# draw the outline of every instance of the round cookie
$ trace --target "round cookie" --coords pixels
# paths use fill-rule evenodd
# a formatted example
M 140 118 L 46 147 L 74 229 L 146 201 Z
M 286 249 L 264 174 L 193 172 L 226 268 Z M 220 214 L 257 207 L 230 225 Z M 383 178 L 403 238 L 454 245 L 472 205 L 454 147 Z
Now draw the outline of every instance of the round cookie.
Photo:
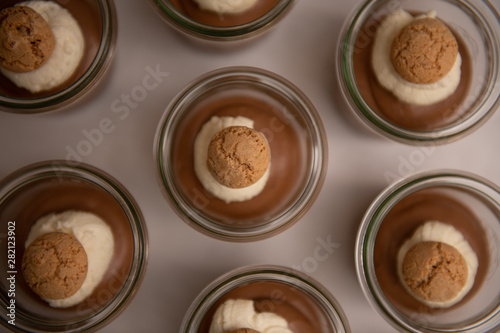
M 404 259 L 402 268 L 404 280 L 415 295 L 425 300 L 442 302 L 450 300 L 456 297 L 466 284 L 468 276 L 468 266 L 462 254 L 454 247 L 444 243 L 428 241 L 418 243 L 409 249 Z
M 26 6 L 16 6 L 6 8 L 0 12 L 0 65 L 6 69 L 15 72 L 28 72 L 37 69 L 47 61 L 52 53 L 55 45 L 55 38 L 47 22 L 34 10 Z
M 263 135 L 254 129 L 243 126 L 232 126 L 226 128 L 215 134 L 210 143 L 208 149 L 207 166 L 214 178 L 221 184 L 231 188 L 242 188 L 253 184 L 259 180 L 267 170 L 270 160 L 270 150 L 266 140 Z
M 37 238 L 26 248 L 22 261 L 22 268 L 24 277 L 27 283 L 33 291 L 43 298 L 55 300 L 70 297 L 78 291 L 86 278 L 88 267 L 87 255 L 81 243 L 72 235 L 62 232 L 52 232 L 41 235 Z
M 441 79 L 450 71 L 454 64 L 459 53 L 457 41 L 451 31 L 440 21 L 434 18 L 426 17 L 427 18 L 417 19 L 405 26 L 393 41 L 390 56 L 392 64 L 401 77 L 407 81 L 419 84 L 426 84 L 433 83 Z

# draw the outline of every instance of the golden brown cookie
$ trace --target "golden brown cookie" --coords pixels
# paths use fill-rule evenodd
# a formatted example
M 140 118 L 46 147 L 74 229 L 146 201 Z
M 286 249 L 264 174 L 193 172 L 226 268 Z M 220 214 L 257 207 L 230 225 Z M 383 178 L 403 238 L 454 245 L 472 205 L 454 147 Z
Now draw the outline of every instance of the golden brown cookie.
M 254 129 L 243 126 L 232 126 L 224 129 L 216 134 L 212 139 L 209 145 L 207 162 L 208 168 L 216 180 L 223 185 L 232 188 L 242 188 L 253 184 L 259 180 L 264 174 L 269 166 L 270 158 L 270 150 L 266 140 L 263 135 Z
M 441 79 L 450 71 L 454 64 L 459 53 L 457 41 L 451 31 L 440 21 L 436 19 L 427 17 L 415 20 L 403 28 L 396 38 L 393 40 L 390 56 L 393 66 L 403 79 L 418 84 L 426 84 L 433 83 Z
M 427 241 L 416 244 L 409 250 L 404 259 L 402 268 L 403 272 L 403 278 L 412 291 L 423 300 L 442 302 L 454 299 L 464 287 L 467 281 L 468 273 L 468 269 L 466 261 L 459 251 L 454 247 L 444 243 Z
M 16 6 L 6 8 L 0 12 L 0 66 L 14 72 L 27 72 L 32 71 L 38 68 L 48 60 L 55 46 L 55 39 L 51 29 L 46 21 L 34 10 L 26 6 Z
M 238 329 L 230 331 L 226 331 L 223 333 L 259 333 L 259 332 L 252 329 L 246 328 L 240 328 L 242 329 Z
M 83 283 L 87 274 L 88 267 L 87 256 L 82 244 L 73 236 L 62 232 L 53 232 L 42 235 L 37 238 L 26 248 L 22 261 L 22 267 L 24 278 L 33 291 L 43 298 L 55 300 L 67 298 L 76 293 Z

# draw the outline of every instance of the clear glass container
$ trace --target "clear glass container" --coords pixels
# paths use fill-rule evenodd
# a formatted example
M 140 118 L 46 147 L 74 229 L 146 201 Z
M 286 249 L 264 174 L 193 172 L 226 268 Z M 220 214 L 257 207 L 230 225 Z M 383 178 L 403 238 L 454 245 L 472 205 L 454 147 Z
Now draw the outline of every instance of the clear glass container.
M 85 40 L 85 49 L 82 61 L 71 78 L 60 86 L 53 89 L 35 94 L 18 87 L 0 74 L 0 110 L 9 112 L 27 114 L 66 109 L 68 105 L 83 101 L 85 97 L 90 99 L 95 87 L 104 80 L 112 62 L 117 36 L 117 20 L 114 2 L 110 0 L 60 1 L 55 1 L 69 11 L 79 24 L 83 32 Z M 22 1 L 16 0 L 3 1 L 0 9 L 12 6 Z
M 295 223 L 308 211 L 319 193 L 325 178 L 327 166 L 327 142 L 323 125 L 317 112 L 310 100 L 292 83 L 269 71 L 250 67 L 229 67 L 210 72 L 196 79 L 174 98 L 166 109 L 158 127 L 155 140 L 155 154 L 160 184 L 165 196 L 177 214 L 186 222 L 201 232 L 216 238 L 232 241 L 250 241 L 266 238 L 281 232 Z M 202 125 L 214 116 L 243 116 L 254 120 L 254 128 L 262 133 L 269 143 L 271 154 L 270 175 L 265 187 L 259 195 L 247 201 L 226 203 L 206 191 L 194 172 L 194 141 Z
M 500 328 L 500 247 L 500 188 L 488 180 L 470 173 L 453 170 L 437 170 L 422 173 L 408 177 L 387 188 L 376 198 L 367 211 L 358 232 L 355 252 L 357 275 L 363 291 L 370 304 L 382 317 L 398 330 L 404 332 L 497 332 Z M 429 307 L 413 298 L 403 287 L 397 276 L 396 267 L 396 255 L 400 246 L 413 232 L 419 226 L 427 220 L 438 220 L 452 225 L 462 233 L 473 249 L 478 257 L 479 267 L 471 290 L 460 302 L 451 307 L 442 309 Z M 468 222 L 457 222 L 462 219 Z
M 42 162 L 26 166 L 12 173 L 0 181 L 0 213 L 1 227 L 0 234 L 11 237 L 0 243 L 0 265 L 3 269 L 0 273 L 0 302 L 2 310 L 0 314 L 0 326 L 15 332 L 87 332 L 98 330 L 113 320 L 129 305 L 139 288 L 143 279 L 148 259 L 148 239 L 146 227 L 141 211 L 128 191 L 111 176 L 96 168 L 85 164 L 70 163 L 63 160 L 55 160 Z M 23 277 L 21 264 L 29 231 L 38 218 L 51 213 L 63 212 L 67 210 L 85 211 L 98 215 L 111 227 L 114 237 L 115 250 L 109 266 L 101 282 L 89 297 L 78 304 L 68 308 L 52 308 L 29 288 Z M 16 309 L 9 308 L 13 301 Z M 14 319 L 15 326 L 8 322 Z
M 469 0 L 426 0 L 422 1 L 402 0 L 397 2 L 389 0 L 372 0 L 363 2 L 345 21 L 339 40 L 337 58 L 337 75 L 340 86 L 348 106 L 365 125 L 385 137 L 408 144 L 441 144 L 456 140 L 470 133 L 481 126 L 496 110 L 500 102 L 499 58 L 500 54 L 500 18 L 494 6 L 489 1 Z M 392 105 L 397 105 L 394 101 L 388 104 L 386 96 L 393 96 L 377 84 L 365 54 L 369 51 L 377 29 L 384 17 L 398 9 L 402 9 L 413 14 L 436 10 L 438 16 L 454 33 L 459 43 L 463 60 L 462 65 L 462 80 L 453 100 L 449 100 L 431 105 L 434 109 L 423 107 L 412 110 L 413 106 L 404 106 L 404 117 L 414 117 L 409 123 L 403 124 L 383 114 Z M 431 120 L 432 115 L 449 107 L 449 113 Z M 429 122 L 426 126 L 411 128 L 418 122 Z M 398 106 L 392 113 L 403 112 L 403 106 Z M 425 112 L 427 118 L 421 118 Z
M 214 313 L 218 306 L 228 299 L 234 299 L 242 297 L 254 300 L 254 305 L 259 301 L 265 312 L 274 312 L 279 314 L 284 309 L 290 313 L 281 315 L 289 317 L 287 321 L 290 327 L 300 327 L 305 331 L 309 331 L 317 333 L 330 333 L 351 332 L 349 323 L 340 305 L 331 294 L 318 282 L 306 275 L 290 268 L 273 265 L 254 265 L 239 268 L 224 274 L 205 287 L 193 302 L 187 312 L 181 325 L 180 332 L 187 333 L 194 333 L 207 332 Z
M 269 10 L 258 17 L 250 21 L 227 26 L 220 26 L 213 23 L 203 23 L 198 20 L 192 18 L 184 11 L 175 6 L 172 1 L 166 0 L 150 0 L 151 3 L 158 14 L 170 25 L 185 36 L 193 37 L 197 40 L 224 42 L 232 41 L 232 42 L 251 39 L 256 36 L 268 31 L 282 19 L 291 8 L 295 0 L 277 0 L 275 5 Z M 217 16 L 222 18 L 221 22 L 224 23 L 224 14 L 218 14 Z

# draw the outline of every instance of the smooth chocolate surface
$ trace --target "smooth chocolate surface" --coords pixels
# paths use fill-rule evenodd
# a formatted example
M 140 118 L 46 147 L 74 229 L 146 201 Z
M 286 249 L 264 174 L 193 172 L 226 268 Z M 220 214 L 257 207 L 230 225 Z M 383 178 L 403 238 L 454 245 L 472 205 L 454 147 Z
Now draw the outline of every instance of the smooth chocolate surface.
M 373 257 L 376 276 L 379 284 L 386 297 L 395 307 L 405 311 L 431 313 L 443 312 L 454 308 L 467 301 L 478 291 L 488 272 L 490 257 L 487 236 L 478 217 L 468 208 L 466 204 L 454 198 L 443 188 L 420 190 L 405 197 L 394 206 L 385 217 L 377 233 Z M 475 282 L 470 292 L 458 304 L 446 309 L 431 308 L 417 300 L 406 291 L 399 281 L 396 269 L 397 259 L 397 254 L 401 246 L 413 233 L 417 228 L 429 220 L 436 220 L 451 225 L 461 232 L 477 255 L 479 264 Z
M 2 226 L 0 233 L 7 233 L 7 221 L 15 221 L 15 245 L 16 255 L 15 264 L 17 272 L 16 277 L 16 307 L 19 315 L 23 312 L 35 317 L 58 321 L 85 317 L 100 310 L 109 303 L 120 290 L 126 280 L 133 262 L 133 237 L 128 220 L 120 205 L 104 190 L 89 182 L 74 177 L 56 176 L 47 179 L 36 180 L 11 194 L 8 199 L 0 204 L 0 219 Z M 104 276 L 102 281 L 88 298 L 77 305 L 67 308 L 52 308 L 29 288 L 22 275 L 21 266 L 22 259 L 25 249 L 25 242 L 32 225 L 41 217 L 50 213 L 62 212 L 68 210 L 78 210 L 90 212 L 96 214 L 109 224 L 112 230 L 115 242 L 114 254 L 107 272 Z M 2 270 L 0 274 L 1 286 L 5 288 L 7 270 Z M 6 255 L 1 255 L 0 260 L 1 267 L 7 267 Z M 0 242 L 0 253 L 7 253 L 6 242 Z
M 307 179 L 309 154 L 306 145 L 307 135 L 302 134 L 304 130 L 301 126 L 300 119 L 294 118 L 288 111 L 292 106 L 286 101 L 271 100 L 266 94 L 242 93 L 222 93 L 200 98 L 200 102 L 187 112 L 179 122 L 173 135 L 173 150 L 171 155 L 173 178 L 177 184 L 178 189 L 192 207 L 205 213 L 221 223 L 235 227 L 248 227 L 258 225 L 282 212 L 296 200 Z M 264 190 L 257 196 L 247 201 L 227 203 L 213 196 L 205 190 L 195 174 L 193 157 L 194 141 L 202 125 L 213 116 L 243 116 L 254 120 L 254 128 L 265 136 L 269 144 L 271 153 L 270 176 Z
M 319 306 L 315 304 L 312 298 L 296 287 L 284 282 L 268 281 L 250 282 L 239 286 L 231 290 L 218 299 L 207 312 L 199 326 L 198 333 L 208 333 L 213 316 L 218 307 L 228 299 L 249 299 L 254 301 L 254 305 L 257 312 L 272 312 L 282 317 L 287 320 L 289 327 L 294 333 L 327 333 L 331 332 L 331 328 L 325 324 L 326 319 Z
M 83 33 L 85 41 L 85 48 L 83 57 L 78 67 L 73 75 L 64 83 L 58 87 L 50 90 L 40 92 L 35 94 L 25 89 L 18 87 L 0 73 L 0 95 L 3 95 L 16 98 L 38 98 L 51 95 L 60 91 L 74 83 L 84 74 L 96 57 L 102 34 L 102 23 L 97 2 L 88 0 L 68 1 L 59 0 L 55 2 L 68 10 L 77 21 Z M 15 0 L 4 0 L 0 5 L 0 10 L 4 8 L 10 7 L 23 1 Z
M 277 4 L 279 0 L 260 0 L 251 8 L 244 12 L 235 14 L 221 14 L 205 10 L 202 10 L 194 0 L 170 0 L 171 3 L 182 13 L 194 20 L 207 25 L 223 27 L 236 26 L 241 25 L 256 20 L 268 12 Z
M 353 65 L 356 82 L 363 98 L 372 109 L 383 118 L 396 125 L 406 129 L 420 131 L 434 130 L 448 126 L 458 121 L 465 116 L 460 110 L 470 88 L 473 72 L 471 55 L 460 35 L 452 31 L 458 43 L 460 54 L 462 58 L 461 75 L 461 80 L 457 89 L 451 96 L 440 102 L 425 106 L 413 105 L 401 101 L 389 91 L 382 87 L 375 76 L 371 62 L 372 47 L 376 30 L 384 18 L 371 18 L 362 26 L 355 42 L 353 53 Z

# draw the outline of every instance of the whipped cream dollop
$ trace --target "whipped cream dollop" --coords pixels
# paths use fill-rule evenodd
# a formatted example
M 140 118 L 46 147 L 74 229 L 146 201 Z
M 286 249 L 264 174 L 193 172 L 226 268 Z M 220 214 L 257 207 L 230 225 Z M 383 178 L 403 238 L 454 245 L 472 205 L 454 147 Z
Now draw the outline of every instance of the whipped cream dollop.
M 383 87 L 390 91 L 399 99 L 404 102 L 416 105 L 428 105 L 436 103 L 445 99 L 454 93 L 460 83 L 461 73 L 461 66 L 462 60 L 460 54 L 457 55 L 455 62 L 449 72 L 437 82 L 424 84 L 410 82 L 402 78 L 393 65 L 390 58 L 390 54 L 393 41 L 402 29 L 414 20 L 426 17 L 435 18 L 437 13 L 434 10 L 426 14 L 414 17 L 406 11 L 399 9 L 388 15 L 381 23 L 377 30 L 374 41 L 372 56 L 372 65 L 376 78 Z
M 252 329 L 261 333 L 293 333 L 288 327 L 288 324 L 286 320 L 277 314 L 269 312 L 256 312 L 253 301 L 252 300 L 238 299 L 230 299 L 221 304 L 215 313 L 210 326 L 209 333 L 222 333 L 244 328 Z
M 216 197 L 228 203 L 233 202 L 239 202 L 248 200 L 256 196 L 261 193 L 265 186 L 269 177 L 270 171 L 269 166 L 263 176 L 256 182 L 248 186 L 241 188 L 231 188 L 221 184 L 214 177 L 207 166 L 208 148 L 211 140 L 215 134 L 225 128 L 233 126 L 244 126 L 249 128 L 253 128 L 254 124 L 253 120 L 242 116 L 232 117 L 220 117 L 214 116 L 203 125 L 194 142 L 194 167 L 195 173 L 202 184 L 207 191 Z
M 202 9 L 218 13 L 219 14 L 238 14 L 243 12 L 253 7 L 259 0 L 194 0 L 199 6 Z
M 31 229 L 25 243 L 26 248 L 34 240 L 38 237 L 44 234 L 54 232 L 65 232 L 75 237 L 82 245 L 87 255 L 88 265 L 88 269 L 86 277 L 81 287 L 76 293 L 69 297 L 57 300 L 45 299 L 51 307 L 62 308 L 69 307 L 78 304 L 91 294 L 102 279 L 107 270 L 114 252 L 114 240 L 112 232 L 107 223 L 95 214 L 85 212 L 69 210 L 59 213 L 52 213 L 38 219 Z
M 36 93 L 54 88 L 68 80 L 75 71 L 80 63 L 84 53 L 84 36 L 77 22 L 72 16 L 69 11 L 52 1 L 28 1 L 17 4 L 20 5 L 30 7 L 43 17 L 50 27 L 55 39 L 55 47 L 49 59 L 40 67 L 32 71 L 21 73 L 11 71 L 4 68 L 0 68 L 1 73 L 18 86 L 26 89 L 33 93 Z
M 468 242 L 464 238 L 461 232 L 451 225 L 438 221 L 431 220 L 425 223 L 416 230 L 411 237 L 404 242 L 399 251 L 397 257 L 397 270 L 400 281 L 409 293 L 413 295 L 428 306 L 444 308 L 452 306 L 462 300 L 472 287 L 474 283 L 478 267 L 478 259 L 476 254 Z M 407 254 L 410 249 L 421 242 L 434 242 L 443 243 L 451 246 L 459 252 L 465 260 L 467 267 L 467 275 L 465 284 L 454 298 L 444 301 L 433 301 L 422 299 L 414 294 L 405 281 L 403 274 L 403 263 Z

